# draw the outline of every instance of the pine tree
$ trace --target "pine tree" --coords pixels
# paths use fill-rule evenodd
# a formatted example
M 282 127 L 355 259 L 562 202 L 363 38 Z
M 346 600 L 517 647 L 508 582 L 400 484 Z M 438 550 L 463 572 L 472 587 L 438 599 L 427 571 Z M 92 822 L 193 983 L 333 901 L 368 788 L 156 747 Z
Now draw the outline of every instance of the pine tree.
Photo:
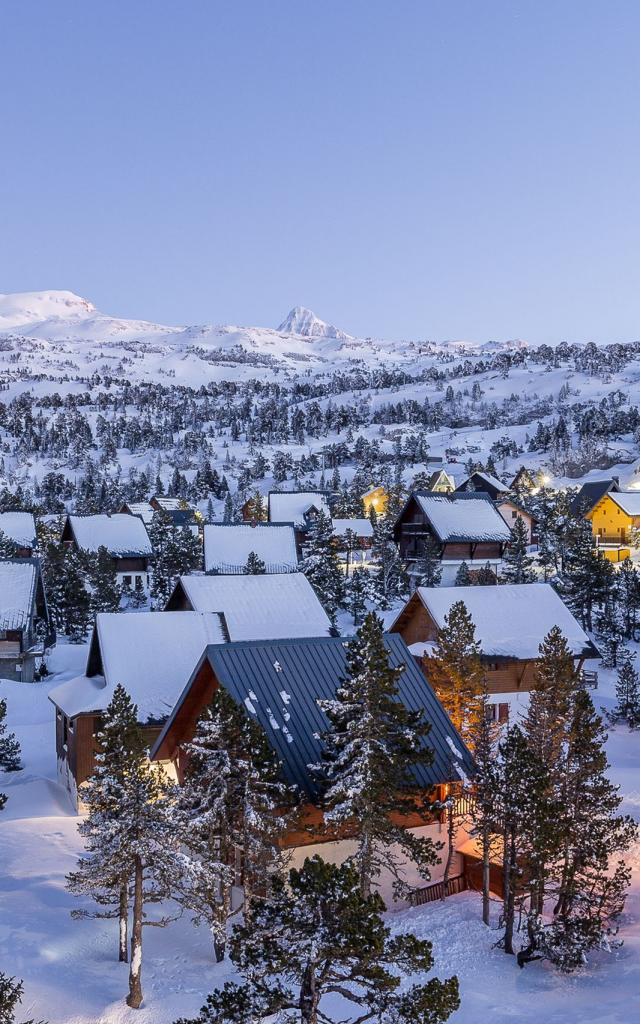
M 456 574 L 454 586 L 461 587 L 472 585 L 472 581 L 467 562 L 463 560 Z
M 333 537 L 333 528 L 330 517 L 321 510 L 312 522 L 305 542 L 303 557 L 300 568 L 313 587 L 331 622 L 335 626 L 337 613 L 343 602 L 345 586 L 344 576 L 340 568 Z
M 293 1021 L 292 1010 L 302 1024 L 319 1024 L 330 1020 L 319 1007 L 326 994 L 337 993 L 357 1010 L 358 1021 L 377 1020 L 397 1024 L 437 1024 L 446 1020 L 459 1006 L 458 984 L 456 976 L 443 981 L 435 978 L 400 993 L 401 973 L 426 972 L 433 968 L 432 944 L 408 934 L 392 938 L 381 917 L 384 906 L 378 894 L 363 895 L 359 890 L 357 873 L 351 865 L 334 866 L 317 857 L 307 859 L 301 869 L 290 871 L 288 887 L 282 879 L 275 879 L 271 896 L 259 909 L 250 925 L 234 928 L 231 957 L 244 983 L 226 982 L 223 988 L 212 993 L 196 1019 L 179 1021 L 175 1024 L 247 1024 L 274 1016 Z
M 264 499 L 260 491 L 256 489 L 246 503 L 244 513 L 245 518 L 249 521 L 267 521 L 267 511 Z
M 501 573 L 501 582 L 515 584 L 531 583 L 536 581 L 536 576 L 533 566 L 533 559 L 528 553 L 528 539 L 527 530 L 522 516 L 518 515 L 511 531 L 511 538 L 504 554 Z
M 623 615 L 625 639 L 635 640 L 637 636 L 638 613 L 640 609 L 640 573 L 628 557 L 621 564 L 616 575 L 616 588 L 619 604 Z
M 421 556 L 415 565 L 416 581 L 416 585 L 420 587 L 436 587 L 440 586 L 442 575 L 442 568 L 440 558 L 440 549 L 438 544 L 433 536 L 429 535 L 425 540 Z
M 478 840 L 482 858 L 482 917 L 485 925 L 490 926 L 490 868 L 492 857 L 497 854 L 499 846 L 495 832 L 497 816 L 496 801 L 497 784 L 496 779 L 496 759 L 495 755 L 496 731 L 490 712 L 486 691 L 482 696 L 482 712 L 477 721 L 473 739 L 475 771 L 474 778 L 474 799 L 472 805 L 472 833 Z
M 18 550 L 17 544 L 0 529 L 0 561 L 9 560 L 16 557 Z
M 622 613 L 616 601 L 612 600 L 607 602 L 598 617 L 596 625 L 596 634 L 598 647 L 604 668 L 617 668 L 619 656 L 624 646 L 625 626 Z
M 19 771 L 22 767 L 19 741 L 16 738 L 14 733 L 7 733 L 6 719 L 7 709 L 6 698 L 0 698 L 0 771 L 10 772 Z
M 244 568 L 244 573 L 248 575 L 261 575 L 266 573 L 266 563 L 253 551 L 251 551 L 248 556 L 247 562 Z
M 490 563 L 488 561 L 477 571 L 476 582 L 478 586 L 491 586 L 497 584 L 496 574 Z
M 228 524 L 232 523 L 234 520 L 234 511 L 233 500 L 229 491 L 227 491 L 224 501 L 223 510 L 223 523 Z
M 353 833 L 358 846 L 351 859 L 357 869 L 362 893 L 366 896 L 384 868 L 392 874 L 395 893 L 400 897 L 410 891 L 404 878 L 402 862 L 394 847 L 416 863 L 421 876 L 429 878 L 429 868 L 437 861 L 436 848 L 430 839 L 414 835 L 401 825 L 402 818 L 427 811 L 411 772 L 414 766 L 431 764 L 434 755 L 424 742 L 430 728 L 421 713 L 408 710 L 398 698 L 398 680 L 402 669 L 391 667 L 384 639 L 382 620 L 370 612 L 347 648 L 347 677 L 337 691 L 334 699 L 318 701 L 331 726 L 324 736 L 325 747 L 323 764 L 313 766 L 323 784 L 324 819 L 327 827 Z
M 120 605 L 121 589 L 118 583 L 114 560 L 105 547 L 101 545 L 95 554 L 91 554 L 86 558 L 88 579 L 91 589 L 91 609 L 94 614 L 98 612 L 118 612 Z
M 598 555 L 594 549 L 590 522 L 584 520 L 579 526 L 565 559 L 565 584 L 568 601 L 572 609 L 578 616 L 584 629 L 593 630 L 593 612 L 595 607 L 604 603 L 610 591 L 612 585 L 613 569 L 611 563 Z
M 379 608 L 387 610 L 393 601 L 406 595 L 409 588 L 409 580 L 393 538 L 393 529 L 394 521 L 387 512 L 384 516 L 377 517 L 372 509 L 373 536 L 372 547 L 372 556 L 374 567 L 371 574 L 372 590 Z
M 24 989 L 23 983 L 15 978 L 11 977 L 0 971 L 0 1024 L 14 1024 L 18 1005 L 22 1001 L 22 997 Z M 28 1021 L 24 1021 L 23 1024 L 36 1024 L 35 1020 L 31 1019 Z M 43 1020 L 37 1024 L 47 1024 Z
M 632 729 L 640 728 L 640 677 L 634 663 L 635 659 L 635 652 L 632 653 L 625 651 L 619 661 L 616 685 L 616 694 L 617 702 L 611 716 L 613 721 L 625 720 Z
M 360 626 L 366 612 L 366 604 L 370 591 L 370 584 L 368 571 L 362 568 L 355 568 L 347 586 L 347 607 L 353 618 L 355 627 Z
M 72 643 L 81 643 L 85 641 L 91 619 L 91 596 L 86 585 L 86 577 L 82 562 L 82 557 L 73 550 L 65 550 L 61 564 L 62 576 L 59 596 L 58 613 L 60 617 L 60 627 Z
M 179 577 L 193 572 L 200 568 L 202 559 L 201 543 L 198 536 L 188 527 L 175 526 L 170 516 L 164 512 L 154 512 L 148 531 L 153 550 L 151 595 L 155 608 L 163 609 Z
M 183 847 L 182 869 L 176 896 L 182 906 L 194 913 L 194 924 L 205 920 L 213 935 L 216 961 L 225 958 L 226 925 L 231 913 L 231 891 L 235 876 L 234 856 L 239 851 L 243 858 L 244 917 L 248 921 L 276 874 L 284 869 L 280 840 L 288 825 L 294 801 L 293 791 L 282 779 L 280 763 L 269 746 L 263 731 L 223 688 L 219 688 L 199 721 L 193 741 L 184 747 L 189 759 L 184 782 L 178 794 L 173 814 Z
M 479 644 L 475 636 L 475 626 L 463 601 L 457 601 L 452 605 L 442 628 L 438 630 L 433 655 L 426 659 L 427 675 L 447 713 L 466 744 L 471 745 L 483 712 L 484 674 L 480 658 L 481 653 Z

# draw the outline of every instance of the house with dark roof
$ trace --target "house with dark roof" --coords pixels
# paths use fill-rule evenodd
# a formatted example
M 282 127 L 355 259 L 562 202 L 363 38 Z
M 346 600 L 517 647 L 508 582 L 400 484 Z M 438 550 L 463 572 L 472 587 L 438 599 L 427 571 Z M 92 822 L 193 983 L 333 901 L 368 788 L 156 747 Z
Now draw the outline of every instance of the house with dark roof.
M 4 537 L 14 545 L 14 551 L 11 557 L 22 558 L 29 558 L 33 556 L 37 545 L 35 518 L 32 513 L 21 511 L 8 511 L 0 513 L 0 537 Z
M 426 490 L 436 493 L 450 493 L 456 489 L 454 478 L 443 468 L 434 471 L 429 478 Z
M 481 492 L 457 492 L 442 494 L 424 491 L 414 491 L 409 497 L 399 515 L 394 528 L 394 535 L 402 559 L 407 562 L 410 572 L 423 554 L 426 540 L 430 537 L 436 544 L 442 564 L 442 584 L 453 583 L 462 560 L 477 568 L 489 562 L 494 571 L 498 568 L 511 535 L 510 530 L 488 494 Z
M 479 643 L 492 715 L 496 721 L 505 722 L 527 709 L 528 695 L 535 682 L 540 643 L 555 625 L 561 628 L 575 662 L 577 672 L 582 672 L 586 660 L 599 658 L 599 652 L 552 586 L 545 583 L 482 586 L 417 588 L 391 626 L 391 633 L 401 635 L 416 658 L 421 659 L 425 673 L 429 677 L 429 660 L 432 656 L 438 632 L 446 623 L 446 618 L 455 602 L 464 601 L 475 627 L 475 635 Z
M 473 473 L 461 482 L 455 489 L 456 492 L 464 492 L 468 491 L 486 493 L 494 500 L 507 493 L 509 488 L 494 476 L 483 472 L 478 471 Z
M 299 551 L 304 541 L 307 533 L 313 521 L 321 511 L 330 518 L 331 514 L 329 503 L 330 491 L 289 491 L 285 492 L 269 491 L 267 500 L 268 522 L 272 523 L 293 525 Z
M 69 515 L 66 520 L 61 539 L 64 546 L 96 554 L 100 547 L 104 547 L 112 557 L 118 581 L 122 585 L 135 589 L 137 583 L 147 592 L 149 585 L 150 560 L 153 554 L 151 543 L 142 519 L 135 515 L 119 513 L 82 516 Z
M 347 641 L 343 638 L 310 638 L 304 639 L 210 645 L 204 652 L 151 751 L 151 759 L 173 764 L 179 781 L 183 779 L 186 762 L 185 746 L 193 737 L 199 717 L 218 687 L 223 687 L 243 710 L 263 728 L 268 741 L 280 760 L 284 777 L 297 787 L 303 802 L 302 821 L 284 841 L 291 850 L 293 866 L 319 851 L 325 859 L 341 863 L 355 846 L 348 836 L 328 836 L 321 831 L 322 816 L 317 778 L 309 766 L 321 760 L 323 734 L 329 724 L 317 701 L 334 697 L 347 672 Z M 401 637 L 386 635 L 385 642 L 391 664 L 404 668 L 399 680 L 399 699 L 410 709 L 422 712 L 431 729 L 425 742 L 433 754 L 433 763 L 415 768 L 414 781 L 430 800 L 445 797 L 451 784 L 464 782 L 473 772 L 473 760 Z M 433 813 L 426 811 L 407 823 L 408 827 L 437 841 L 442 827 Z M 390 896 L 391 879 L 383 880 L 383 895 Z M 442 864 L 432 872 L 435 880 L 442 874 Z M 462 858 L 453 870 L 462 870 Z M 460 844 L 468 837 L 462 834 Z
M 174 526 L 197 526 L 197 516 L 195 511 L 185 500 L 176 498 L 168 498 L 161 496 L 153 496 L 150 501 L 132 502 L 125 503 L 120 509 L 119 513 L 138 516 L 146 526 L 150 524 L 155 512 L 162 512 L 169 517 Z
M 0 678 L 33 683 L 37 658 L 41 658 L 47 648 L 55 644 L 55 631 L 49 614 L 39 559 L 15 559 L 0 561 Z
M 606 494 L 620 491 L 618 476 L 599 480 L 585 482 L 570 503 L 570 510 L 573 514 L 587 518 L 590 513 Z
M 191 673 L 209 644 L 226 642 L 226 633 L 221 616 L 191 611 L 176 616 L 161 612 L 145 612 L 136 614 L 98 613 L 92 634 L 84 674 L 62 683 L 50 691 L 49 698 L 56 708 L 56 749 L 59 781 L 69 790 L 75 806 L 81 806 L 81 788 L 95 768 L 96 735 L 99 730 L 101 716 L 111 701 L 116 685 L 122 685 L 138 708 L 138 719 L 149 747 L 154 743 Z

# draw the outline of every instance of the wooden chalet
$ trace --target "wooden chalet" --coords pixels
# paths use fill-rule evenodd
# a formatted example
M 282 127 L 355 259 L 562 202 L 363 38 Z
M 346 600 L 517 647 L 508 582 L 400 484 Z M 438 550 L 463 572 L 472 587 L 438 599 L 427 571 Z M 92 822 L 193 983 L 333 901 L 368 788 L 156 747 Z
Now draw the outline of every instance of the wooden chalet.
M 427 490 L 434 493 L 452 493 L 456 488 L 454 478 L 442 468 L 433 472 L 428 480 Z
M 478 471 L 473 473 L 460 483 L 455 489 L 456 492 L 477 492 L 488 494 L 491 499 L 495 501 L 508 493 L 509 488 L 499 480 L 497 478 L 483 472 Z
M 331 515 L 329 501 L 330 491 L 291 491 L 283 492 L 269 491 L 267 501 L 268 521 L 272 524 L 280 524 L 293 525 L 299 552 L 300 551 L 312 522 L 322 510 L 327 517 Z
M 619 480 L 616 476 L 603 479 L 585 482 L 570 503 L 570 511 L 575 515 L 588 518 L 590 514 L 606 495 L 620 491 Z
M 36 528 L 35 519 L 32 513 L 20 511 L 10 511 L 0 513 L 0 538 L 4 537 L 14 545 L 14 550 L 10 557 L 21 559 L 30 558 L 34 555 L 37 545 Z
M 198 526 L 198 514 L 184 499 L 155 496 L 148 501 L 124 503 L 120 509 L 119 513 L 138 516 L 146 526 L 150 524 L 156 512 L 162 512 L 167 515 L 173 524 L 178 527 L 183 526 Z
M 369 518 L 345 519 L 334 518 L 332 521 L 335 544 L 347 568 L 362 565 L 368 561 L 373 541 L 373 526 Z
M 391 633 L 401 635 L 411 651 L 421 662 L 424 672 L 429 678 L 429 659 L 432 655 L 438 632 L 455 602 L 463 601 L 473 621 L 480 646 L 487 687 L 491 700 L 492 715 L 497 721 L 505 722 L 526 708 L 528 701 L 527 695 L 533 686 L 539 655 L 539 644 L 555 625 L 560 627 L 574 657 L 577 670 L 582 671 L 586 660 L 600 657 L 598 651 L 558 595 L 548 583 L 517 585 L 417 588 L 390 628 Z M 584 675 L 593 681 L 593 673 Z
M 432 537 L 438 546 L 443 570 L 443 584 L 452 583 L 462 561 L 478 567 L 488 562 L 496 571 L 511 535 L 509 528 L 488 495 L 480 492 L 457 492 L 450 494 L 436 494 L 425 491 L 414 491 L 407 500 L 395 524 L 394 535 L 402 559 L 407 562 L 410 571 L 422 556 L 426 539 Z
M 536 492 L 538 485 L 533 474 L 526 466 L 522 465 L 515 474 L 509 485 L 510 489 L 520 493 L 524 492 L 531 493 Z
M 36 659 L 42 657 L 46 649 L 55 643 L 55 632 L 48 610 L 40 564 L 37 559 L 13 559 L 0 561 L 0 678 L 33 683 L 36 670 Z
M 49 698 L 56 708 L 56 749 L 59 780 L 70 792 L 75 807 L 81 808 L 81 787 L 94 771 L 97 748 L 96 736 L 100 728 L 101 717 L 111 700 L 117 684 L 122 684 L 138 708 L 138 717 L 149 746 L 154 743 L 201 655 L 210 643 L 223 643 L 226 635 L 219 615 L 193 612 L 173 616 L 160 611 L 135 614 L 99 613 L 96 617 L 84 675 L 65 682 L 50 691 Z
M 321 834 L 322 814 L 317 780 L 308 765 L 321 761 L 321 736 L 329 723 L 318 705 L 318 700 L 333 697 L 346 672 L 346 644 L 345 638 L 316 638 L 209 646 L 200 660 L 152 750 L 151 759 L 173 764 L 179 781 L 183 780 L 186 761 L 185 746 L 193 737 L 198 719 L 218 687 L 223 686 L 245 712 L 260 724 L 282 764 L 283 775 L 300 792 L 303 806 L 300 823 L 286 838 L 285 845 L 291 850 L 293 867 L 301 865 L 305 857 L 320 853 L 327 861 L 342 862 L 355 845 L 347 836 Z M 403 641 L 398 635 L 385 637 L 391 664 L 405 666 L 399 681 L 400 699 L 412 710 L 421 710 L 432 727 L 426 741 L 434 756 L 432 765 L 416 769 L 415 778 L 426 799 L 446 798 L 450 785 L 459 784 L 473 773 L 472 759 Z M 427 811 L 406 824 L 411 828 L 436 840 L 445 838 L 439 817 Z M 391 898 L 391 879 L 384 878 L 382 887 L 384 896 Z M 415 882 L 417 877 L 410 864 L 406 865 L 408 881 Z M 457 857 L 454 872 L 462 873 L 462 857 Z M 444 867 L 434 868 L 432 881 L 436 882 Z M 468 838 L 463 832 L 459 838 L 460 845 Z
M 299 561 L 298 547 L 294 526 L 290 523 L 263 523 L 256 522 L 237 524 L 207 524 L 204 528 L 204 564 L 206 572 L 221 575 L 243 575 L 249 556 L 253 552 L 263 561 L 267 574 L 281 574 L 297 572 Z
M 119 513 L 114 515 L 102 514 L 86 516 L 68 515 L 62 533 L 62 543 L 66 546 L 96 554 L 100 547 L 106 548 L 113 560 L 118 582 L 135 590 L 137 583 L 147 592 L 150 581 L 150 562 L 153 552 L 144 522 L 138 516 Z
M 509 528 L 513 529 L 518 518 L 522 520 L 524 524 L 526 532 L 528 545 L 532 545 L 537 543 L 537 536 L 536 532 L 537 522 L 535 518 L 514 498 L 508 495 L 496 499 L 494 503 L 499 513 Z
M 640 490 L 630 491 L 610 490 L 601 497 L 585 516 L 591 523 L 593 536 L 599 552 L 610 561 L 621 561 L 630 556 L 632 550 L 637 549 L 640 526 Z
M 368 516 L 373 508 L 377 516 L 385 514 L 388 501 L 388 494 L 386 490 L 383 486 L 376 486 L 371 488 L 361 496 L 364 506 L 365 512 Z

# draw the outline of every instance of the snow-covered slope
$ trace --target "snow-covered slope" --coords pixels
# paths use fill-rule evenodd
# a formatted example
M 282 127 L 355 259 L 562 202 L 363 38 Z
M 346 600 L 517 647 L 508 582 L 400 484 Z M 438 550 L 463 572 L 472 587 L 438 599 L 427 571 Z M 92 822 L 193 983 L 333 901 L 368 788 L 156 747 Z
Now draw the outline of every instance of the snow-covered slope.
M 351 340 L 351 336 L 320 319 L 311 311 L 305 307 L 297 306 L 290 311 L 288 315 L 278 328 L 279 332 L 313 338 L 319 337 L 326 338 L 332 338 L 345 341 Z

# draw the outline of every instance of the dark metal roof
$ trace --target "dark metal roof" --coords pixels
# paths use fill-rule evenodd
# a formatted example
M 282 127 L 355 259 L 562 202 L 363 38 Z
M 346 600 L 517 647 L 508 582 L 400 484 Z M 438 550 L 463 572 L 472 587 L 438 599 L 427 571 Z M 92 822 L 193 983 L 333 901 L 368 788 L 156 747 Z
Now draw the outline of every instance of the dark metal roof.
M 619 491 L 618 481 L 613 478 L 609 478 L 601 480 L 585 482 L 580 489 L 570 504 L 570 509 L 573 514 L 580 514 L 585 515 L 592 510 L 595 506 L 605 495 L 611 491 Z
M 285 776 L 312 799 L 318 796 L 318 789 L 307 765 L 320 761 L 322 747 L 320 736 L 328 727 L 328 721 L 317 705 L 318 698 L 332 698 L 346 675 L 346 657 L 349 638 L 311 638 L 263 642 L 245 642 L 209 646 L 205 654 L 219 683 L 261 724 L 271 745 L 283 763 Z M 428 788 L 473 773 L 473 760 L 401 636 L 386 634 L 385 643 L 393 666 L 405 666 L 399 681 L 399 697 L 408 708 L 422 711 L 431 728 L 425 745 L 434 751 L 433 765 L 415 768 L 415 779 L 421 787 Z M 152 756 L 162 743 L 199 670 L 198 666 L 156 744 Z M 455 771 L 456 762 L 460 764 L 462 774 Z

